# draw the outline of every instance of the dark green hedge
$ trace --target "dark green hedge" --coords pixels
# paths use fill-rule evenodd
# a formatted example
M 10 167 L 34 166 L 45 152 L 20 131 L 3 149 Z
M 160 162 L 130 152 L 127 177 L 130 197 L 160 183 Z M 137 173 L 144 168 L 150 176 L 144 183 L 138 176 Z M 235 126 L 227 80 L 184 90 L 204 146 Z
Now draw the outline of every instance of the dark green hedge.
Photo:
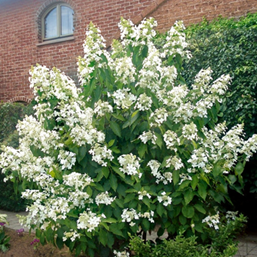
M 213 78 L 214 80 L 223 74 L 230 74 L 232 81 L 227 94 L 226 110 L 224 114 L 223 120 L 226 120 L 229 127 L 239 123 L 244 123 L 246 135 L 248 137 L 257 132 L 257 59 L 257 13 L 255 14 L 250 14 L 246 17 L 243 17 L 239 20 L 219 18 L 211 22 L 204 21 L 199 24 L 191 26 L 186 29 L 187 38 L 190 45 L 189 50 L 191 50 L 193 56 L 189 62 L 185 62 L 183 74 L 188 84 L 191 84 L 195 75 L 199 72 L 201 68 L 206 68 L 210 67 L 213 71 Z

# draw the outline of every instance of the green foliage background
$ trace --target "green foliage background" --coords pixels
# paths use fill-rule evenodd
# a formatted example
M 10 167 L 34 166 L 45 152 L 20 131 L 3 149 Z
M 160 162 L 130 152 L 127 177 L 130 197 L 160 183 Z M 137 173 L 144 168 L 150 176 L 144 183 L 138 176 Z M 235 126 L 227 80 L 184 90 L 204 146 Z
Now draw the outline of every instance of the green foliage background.
M 244 123 L 247 138 L 257 132 L 257 111 L 256 107 L 257 89 L 257 13 L 251 14 L 238 20 L 231 19 L 219 18 L 211 22 L 204 21 L 200 24 L 188 27 L 186 31 L 187 37 L 193 57 L 184 66 L 184 70 L 183 75 L 189 85 L 191 84 L 194 77 L 202 67 L 204 69 L 210 67 L 213 71 L 213 79 L 216 79 L 223 74 L 229 74 L 232 78 L 232 82 L 229 88 L 228 96 L 226 105 L 226 109 L 222 118 L 227 121 L 228 126 L 231 127 L 239 123 Z

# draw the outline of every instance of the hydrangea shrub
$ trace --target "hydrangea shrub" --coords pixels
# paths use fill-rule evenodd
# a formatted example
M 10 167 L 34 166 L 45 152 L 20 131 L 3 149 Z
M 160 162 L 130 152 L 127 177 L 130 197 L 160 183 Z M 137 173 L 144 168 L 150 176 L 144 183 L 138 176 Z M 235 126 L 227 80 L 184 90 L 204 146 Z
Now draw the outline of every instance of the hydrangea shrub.
M 225 123 L 216 124 L 218 114 L 231 77 L 224 75 L 212 82 L 210 69 L 200 71 L 189 91 L 181 75 L 182 60 L 191 56 L 186 50 L 187 45 L 181 22 L 176 23 L 167 34 L 166 42 L 162 49 L 157 49 L 153 42 L 156 23 L 153 19 L 145 20 L 135 27 L 129 20 L 122 19 L 119 25 L 121 32 L 121 40 L 113 42 L 111 51 L 106 51 L 104 40 L 99 31 L 91 22 L 84 45 L 84 57 L 78 58 L 78 71 L 81 85 L 78 89 L 72 80 L 55 68 L 51 70 L 43 66 L 32 67 L 30 74 L 30 84 L 34 91 L 36 103 L 36 118 L 28 116 L 18 124 L 18 130 L 21 137 L 19 149 L 4 147 L 0 160 L 0 165 L 8 180 L 17 176 L 33 184 L 22 193 L 23 197 L 34 202 L 27 207 L 29 215 L 21 218 L 21 223 L 35 230 L 41 243 L 52 242 L 61 248 L 65 244 L 78 255 L 83 252 L 90 256 L 108 256 L 125 246 L 129 239 L 129 235 L 144 234 L 159 225 L 158 236 L 162 235 L 165 230 L 172 236 L 177 234 L 180 229 L 184 230 L 187 236 L 199 233 L 203 239 L 206 237 L 205 228 L 211 225 L 216 227 L 220 203 L 229 199 L 227 192 L 237 181 L 241 182 L 244 164 L 257 149 L 257 135 L 245 141 L 243 137 L 243 125 L 238 125 L 227 131 Z

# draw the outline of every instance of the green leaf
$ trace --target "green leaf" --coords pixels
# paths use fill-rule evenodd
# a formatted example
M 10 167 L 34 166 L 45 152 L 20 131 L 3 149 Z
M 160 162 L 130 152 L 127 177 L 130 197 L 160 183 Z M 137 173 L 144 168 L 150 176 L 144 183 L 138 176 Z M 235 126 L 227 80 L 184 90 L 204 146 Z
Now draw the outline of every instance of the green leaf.
M 86 155 L 87 151 L 87 146 L 81 146 L 83 147 L 79 147 L 78 152 L 77 159 L 79 163 Z
M 119 125 L 117 125 L 119 124 L 113 121 L 111 121 L 110 124 L 110 126 L 115 135 L 118 135 L 116 136 L 121 137 L 121 129 Z
M 111 223 L 117 223 L 117 220 L 113 218 L 106 218 L 102 220 L 104 221 L 102 222 Z
M 110 232 L 111 232 L 116 235 L 123 237 L 124 237 L 122 232 L 119 228 L 118 225 L 113 223 L 114 224 L 112 224 L 108 227 L 110 228 Z
M 158 202 L 157 209 L 156 210 L 158 215 L 159 215 L 161 218 L 164 212 L 164 209 L 163 205 L 162 205 L 159 203 Z
M 244 170 L 245 164 L 240 162 L 238 163 L 237 164 L 235 168 L 235 174 L 237 175 L 241 175 Z
M 214 177 L 215 177 L 219 176 L 222 172 L 222 165 L 221 167 L 220 162 L 218 162 L 214 165 L 212 173 Z
M 99 241 L 100 241 L 102 245 L 106 246 L 107 244 L 108 238 L 107 234 L 105 230 L 101 229 L 99 233 L 99 237 L 98 235 Z
M 201 181 L 200 181 L 198 185 L 198 193 L 203 200 L 205 200 L 207 195 L 207 184 L 205 182 Z
M 188 206 L 183 206 L 182 209 L 182 214 L 187 218 L 191 218 L 193 217 L 195 212 L 194 213 L 194 208 L 191 206 L 190 206 L 186 205 Z
M 113 145 L 115 141 L 115 139 L 113 139 L 109 141 L 107 145 L 109 147 L 113 146 Z
M 113 113 L 112 116 L 116 119 L 120 120 L 121 121 L 125 121 L 125 119 L 121 114 L 117 114 Z
M 206 214 L 206 211 L 204 207 L 200 204 L 196 204 L 194 205 L 195 209 L 196 209 L 200 212 L 204 214 Z
M 110 176 L 110 180 L 108 181 L 110 181 L 110 185 L 113 190 L 116 191 L 116 190 L 118 186 L 117 179 L 115 175 L 111 174 Z
M 43 152 L 35 146 L 34 145 L 30 145 L 30 149 L 34 156 L 37 157 L 44 157 L 44 152 Z
M 114 236 L 110 233 L 108 233 L 108 238 L 107 245 L 111 250 L 113 246 L 115 239 L 114 241 Z
M 192 178 L 191 184 L 193 191 L 195 189 L 198 184 L 199 180 L 197 175 L 193 175 Z
M 188 205 L 192 200 L 194 196 L 194 191 L 193 193 L 192 189 L 188 189 L 184 194 L 185 205 Z
M 198 232 L 203 233 L 203 227 L 202 223 L 196 223 L 194 229 Z
M 143 219 L 142 223 L 142 227 L 144 231 L 149 231 L 150 229 L 150 223 L 147 219 Z
M 187 221 L 186 217 L 182 215 L 180 215 L 179 218 L 179 222 L 183 225 L 185 225 Z
M 105 167 L 103 167 L 102 170 L 102 172 L 105 178 L 108 178 L 110 171 L 109 173 L 109 168 Z
M 50 228 L 51 229 L 47 229 L 45 233 L 47 241 L 49 242 L 53 242 L 54 234 L 52 229 Z
M 124 203 L 127 203 L 136 198 L 135 194 L 127 194 L 124 200 Z
M 190 180 L 187 180 L 183 181 L 180 185 L 178 190 L 181 191 L 185 188 L 188 188 L 191 183 L 191 181 Z
M 159 133 L 155 133 L 155 134 L 157 138 L 156 143 L 159 147 L 160 148 L 162 148 L 163 142 L 162 137 Z
M 40 241 L 41 244 L 44 245 L 45 245 L 45 237 L 44 233 L 41 233 L 39 237 Z
M 125 190 L 126 192 L 126 188 L 123 184 L 119 183 L 118 186 L 117 190 L 118 194 L 124 197 L 125 197 L 126 193 Z
M 237 180 L 236 176 L 234 175 L 230 175 L 228 176 L 229 182 L 230 184 L 234 184 Z
M 145 154 L 147 151 L 147 145 L 145 144 L 140 144 L 139 148 L 138 149 L 138 153 L 140 158 L 143 158 Z
M 174 170 L 173 173 L 173 177 L 172 175 L 174 185 L 176 185 L 179 181 L 179 174 L 180 174 L 179 170 Z
M 137 109 L 137 111 L 135 111 L 127 121 L 123 124 L 122 128 L 125 129 L 126 127 L 130 126 L 137 120 L 140 115 L 140 113 Z
M 150 199 L 148 197 L 144 197 L 143 200 L 142 200 L 145 205 L 150 209 L 151 207 L 150 203 Z
M 124 201 L 122 200 L 117 198 L 116 197 L 115 202 L 120 208 L 124 208 L 124 203 L 123 205 Z
M 62 249 L 64 245 L 62 238 L 58 237 L 56 239 L 56 244 L 59 249 Z
M 125 174 L 123 172 L 122 173 L 118 167 L 112 166 L 113 172 L 114 170 L 116 174 L 117 173 L 121 178 L 125 178 Z

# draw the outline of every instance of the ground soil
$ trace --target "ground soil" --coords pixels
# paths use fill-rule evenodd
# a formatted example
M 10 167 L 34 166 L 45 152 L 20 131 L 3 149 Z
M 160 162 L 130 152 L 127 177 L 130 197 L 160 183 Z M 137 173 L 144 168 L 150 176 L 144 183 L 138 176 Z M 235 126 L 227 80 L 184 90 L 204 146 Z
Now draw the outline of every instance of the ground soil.
M 22 236 L 19 236 L 17 232 L 16 231 L 11 229 L 5 228 L 6 235 L 10 236 L 10 248 L 6 253 L 0 252 L 0 257 L 71 257 L 75 256 L 73 255 L 69 252 L 68 248 L 64 248 L 60 250 L 52 245 L 48 244 L 43 246 L 38 243 L 36 249 L 33 249 L 35 245 L 31 245 L 31 242 L 36 238 L 34 234 L 32 233 L 30 234 L 25 232 Z

